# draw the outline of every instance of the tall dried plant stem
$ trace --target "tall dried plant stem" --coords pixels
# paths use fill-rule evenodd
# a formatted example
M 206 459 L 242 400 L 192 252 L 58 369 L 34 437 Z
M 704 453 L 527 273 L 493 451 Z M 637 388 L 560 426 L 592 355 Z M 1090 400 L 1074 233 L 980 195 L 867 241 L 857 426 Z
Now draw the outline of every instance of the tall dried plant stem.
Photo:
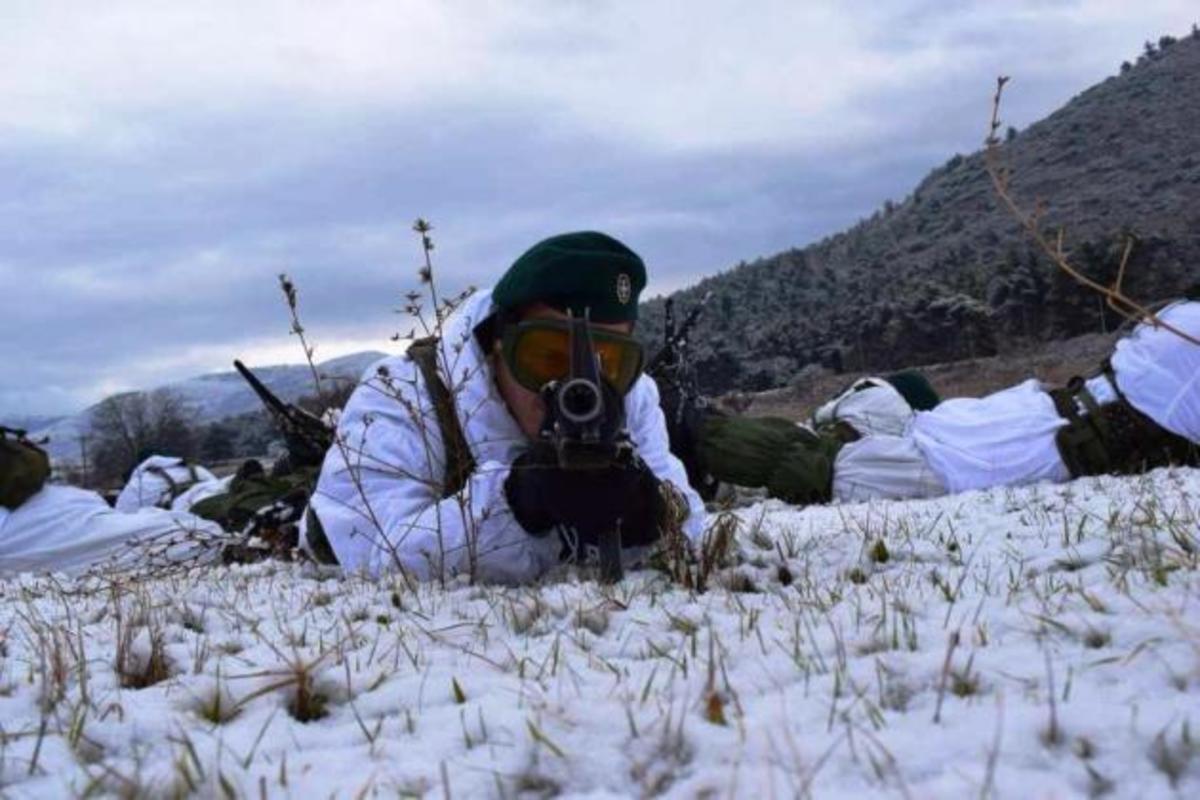
M 281 273 L 278 277 L 291 316 L 291 333 L 297 336 L 301 343 L 305 356 L 306 363 L 311 373 L 319 401 L 324 395 L 320 374 L 315 363 L 315 346 L 309 344 L 305 335 L 305 329 L 301 323 L 298 308 L 298 300 L 297 291 L 294 283 L 286 273 Z
M 461 410 L 458 403 L 459 388 L 471 375 L 456 376 L 455 371 L 463 342 L 445 342 L 445 323 L 450 316 L 474 290 L 470 288 L 456 296 L 445 298 L 439 296 L 433 268 L 432 255 L 435 246 L 431 234 L 433 227 L 429 221 L 419 217 L 413 222 L 412 229 L 420 237 L 423 261 L 418 273 L 421 284 L 426 285 L 433 312 L 433 328 L 419 312 L 415 316 L 427 335 L 436 337 L 435 357 L 446 382 L 453 414 L 459 418 Z M 478 576 L 478 524 L 472 513 L 468 482 L 453 495 L 467 540 L 468 570 L 471 583 L 474 584 Z M 443 567 L 438 578 L 444 584 L 446 576 L 444 569 L 445 555 L 443 535 L 439 520 L 438 537 L 439 557 Z M 420 427 L 428 459 L 430 450 L 426 427 L 423 423 Z M 448 460 L 450 443 L 443 441 L 443 450 Z M 409 293 L 410 307 L 418 309 L 413 299 L 415 293 Z M 447 354 L 447 346 L 454 355 Z
M 389 543 L 395 565 L 407 587 L 414 592 L 416 587 L 415 581 L 399 560 L 371 503 L 359 472 L 352 468 L 351 450 L 340 432 L 335 432 L 334 443 L 345 463 L 350 469 L 349 474 L 356 491 L 363 503 L 365 511 L 371 525 L 384 541 Z M 291 333 L 297 336 L 301 343 L 305 356 L 306 363 L 312 375 L 319 400 L 324 397 L 320 374 L 315 361 L 315 347 L 308 342 L 300 316 L 296 286 L 286 273 L 281 273 L 278 278 L 291 318 Z
M 1061 227 L 1051 239 L 1042 229 L 1041 222 L 1043 208 L 1039 200 L 1033 211 L 1027 211 L 1020 206 L 1012 194 L 1008 168 L 1002 161 L 1000 153 L 1000 140 L 997 133 L 1001 125 L 999 113 L 1004 88 L 1010 78 L 1006 76 L 998 76 L 996 85 L 988 135 L 985 141 L 985 159 L 986 169 L 994 189 L 1002 204 L 1022 226 L 1026 233 L 1059 269 L 1081 285 L 1106 297 L 1107 306 L 1126 319 L 1145 322 L 1164 329 L 1195 345 L 1200 346 L 1200 340 L 1163 321 L 1147 307 L 1133 300 L 1123 291 L 1122 284 L 1134 243 L 1132 238 L 1126 242 L 1115 281 L 1111 286 L 1106 286 L 1086 276 L 1068 260 L 1065 250 L 1065 232 Z

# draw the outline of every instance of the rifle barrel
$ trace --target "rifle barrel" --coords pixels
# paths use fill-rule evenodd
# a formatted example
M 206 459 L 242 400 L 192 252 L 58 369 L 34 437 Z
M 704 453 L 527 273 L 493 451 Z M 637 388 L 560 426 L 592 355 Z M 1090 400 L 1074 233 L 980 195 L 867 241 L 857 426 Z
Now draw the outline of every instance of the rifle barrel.
M 235 368 L 260 399 L 272 409 L 286 416 L 287 409 L 283 402 L 275 395 L 258 379 L 256 375 L 239 360 L 235 359 L 233 363 Z

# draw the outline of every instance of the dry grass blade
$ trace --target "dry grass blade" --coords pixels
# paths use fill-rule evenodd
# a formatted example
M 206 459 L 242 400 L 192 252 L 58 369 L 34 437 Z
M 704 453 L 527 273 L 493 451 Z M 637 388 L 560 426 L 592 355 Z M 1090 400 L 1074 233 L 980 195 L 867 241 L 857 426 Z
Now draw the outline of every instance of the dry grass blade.
M 681 527 L 687 512 L 686 502 L 668 485 L 664 485 L 663 494 L 668 510 L 654 564 L 678 584 L 684 588 L 698 592 L 705 592 L 713 575 L 729 562 L 740 520 L 730 509 L 718 513 L 705 532 L 698 547 L 694 547 Z

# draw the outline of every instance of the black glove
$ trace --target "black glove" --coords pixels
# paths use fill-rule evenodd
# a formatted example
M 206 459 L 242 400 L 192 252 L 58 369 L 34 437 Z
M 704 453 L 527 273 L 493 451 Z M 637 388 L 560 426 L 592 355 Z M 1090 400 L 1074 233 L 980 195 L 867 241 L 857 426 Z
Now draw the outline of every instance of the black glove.
M 622 547 L 637 547 L 652 544 L 659 537 L 659 522 L 663 512 L 658 480 L 644 462 L 635 457 L 629 465 L 614 464 L 599 468 L 567 470 L 559 467 L 553 448 L 540 443 L 518 457 L 514 462 L 505 484 L 505 493 L 514 516 L 524 530 L 535 536 L 545 535 L 555 524 L 574 528 L 583 544 L 595 544 L 601 535 L 613 530 L 620 524 Z

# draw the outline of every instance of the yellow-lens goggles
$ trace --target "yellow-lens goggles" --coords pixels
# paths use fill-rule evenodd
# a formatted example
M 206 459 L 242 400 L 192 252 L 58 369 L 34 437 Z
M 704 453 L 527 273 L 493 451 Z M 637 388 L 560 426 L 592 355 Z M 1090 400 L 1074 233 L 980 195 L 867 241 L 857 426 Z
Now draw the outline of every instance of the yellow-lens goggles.
M 524 387 L 533 391 L 539 391 L 548 383 L 566 378 L 570 370 L 570 336 L 567 324 L 551 320 L 532 320 L 507 327 L 502 336 L 502 354 L 515 379 Z M 621 395 L 626 394 L 641 373 L 644 357 L 642 345 L 630 336 L 591 328 L 590 333 L 601 377 L 608 381 Z

